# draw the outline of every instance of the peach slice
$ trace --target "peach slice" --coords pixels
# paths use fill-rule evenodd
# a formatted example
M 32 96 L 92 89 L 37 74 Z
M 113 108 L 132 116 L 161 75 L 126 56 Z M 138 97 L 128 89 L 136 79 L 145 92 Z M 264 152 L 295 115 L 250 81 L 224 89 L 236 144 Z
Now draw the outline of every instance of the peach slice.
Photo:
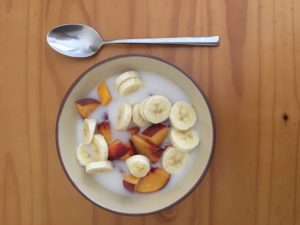
M 108 146 L 109 156 L 108 155 L 109 160 L 114 160 L 119 159 L 123 156 L 128 152 L 130 148 L 119 140 L 115 140 Z
M 112 99 L 112 97 L 108 88 L 105 82 L 102 82 L 98 87 L 97 92 L 98 90 L 98 95 L 103 105 L 107 106 L 110 102 Z
M 75 104 L 79 113 L 82 118 L 83 119 L 87 118 L 100 104 L 101 103 L 97 100 L 90 98 L 83 98 L 85 99 L 80 99 L 75 102 Z
M 104 121 L 99 124 L 97 124 L 97 132 L 104 136 L 105 139 L 108 144 L 111 143 L 112 139 L 112 133 L 111 129 L 110 124 L 108 121 Z
M 132 139 L 131 139 L 135 150 L 137 153 L 145 156 L 149 158 L 150 162 L 153 163 L 157 162 L 160 158 L 162 154 L 162 149 L 161 149 L 152 143 L 143 138 L 142 136 L 138 135 L 132 135 Z
M 157 191 L 161 189 L 168 183 L 170 176 L 171 175 L 164 170 L 165 169 L 159 168 L 152 168 L 148 174 L 144 177 L 139 180 L 135 186 L 134 190 L 137 192 L 142 193 L 149 193 Z
M 140 130 L 140 128 L 138 127 L 131 127 L 127 129 L 128 133 L 129 131 L 131 135 L 137 134 Z
M 158 146 L 162 144 L 168 135 L 169 127 L 161 123 L 157 124 L 154 124 L 145 129 L 142 133 L 143 137 L 154 144 Z
M 140 179 L 140 178 L 135 177 L 131 175 L 129 175 L 123 178 L 123 185 L 125 188 L 126 189 L 131 192 L 135 192 L 135 188 L 138 183 Z
M 135 154 L 135 152 L 131 143 L 130 141 L 130 144 L 128 146 L 129 149 L 128 149 L 127 153 L 120 158 L 120 160 L 125 160 L 129 158 L 131 156 Z

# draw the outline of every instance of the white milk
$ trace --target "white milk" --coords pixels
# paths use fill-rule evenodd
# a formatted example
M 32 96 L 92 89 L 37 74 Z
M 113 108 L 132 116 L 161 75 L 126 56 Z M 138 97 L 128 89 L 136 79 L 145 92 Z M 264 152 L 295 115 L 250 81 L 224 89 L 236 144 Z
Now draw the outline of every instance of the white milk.
M 179 87 L 169 80 L 151 72 L 145 71 L 137 71 L 144 83 L 144 86 L 139 90 L 125 97 L 119 95 L 116 89 L 114 82 L 119 74 L 114 75 L 105 81 L 109 89 L 113 99 L 107 107 L 100 106 L 91 114 L 89 118 L 95 118 L 99 123 L 102 122 L 106 112 L 108 115 L 112 130 L 113 139 L 118 139 L 126 143 L 130 137 L 129 133 L 125 131 L 117 131 L 115 128 L 115 123 L 116 113 L 120 104 L 123 102 L 129 103 L 132 105 L 141 102 L 142 100 L 150 95 L 162 95 L 168 98 L 173 103 L 179 100 L 184 100 L 190 102 L 190 101 L 183 91 Z M 139 195 L 136 193 L 131 193 L 123 187 L 123 176 L 129 174 L 129 172 L 124 161 L 116 160 L 112 163 L 114 163 L 115 170 L 110 172 L 93 174 L 92 176 L 97 182 L 113 192 L 123 195 Z M 171 175 L 169 182 L 161 191 L 164 191 L 170 188 L 184 176 L 195 158 L 196 150 L 193 150 L 190 154 L 189 161 L 177 172 Z M 82 143 L 82 124 L 84 122 L 80 119 L 77 123 L 77 144 Z M 87 97 L 98 99 L 97 88 L 99 84 L 96 84 L 94 88 Z M 152 165 L 154 167 L 161 167 L 161 163 L 160 161 Z M 199 126 L 194 127 L 199 131 Z

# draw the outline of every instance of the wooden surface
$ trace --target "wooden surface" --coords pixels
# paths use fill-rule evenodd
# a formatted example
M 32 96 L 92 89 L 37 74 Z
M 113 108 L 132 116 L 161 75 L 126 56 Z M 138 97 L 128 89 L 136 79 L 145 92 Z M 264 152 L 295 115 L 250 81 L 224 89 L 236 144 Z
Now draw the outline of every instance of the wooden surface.
M 300 133 L 300 1 L 295 0 L 144 0 L 12 0 L 0 0 L 0 100 L 1 104 L 0 129 L 1 146 L 0 155 L 0 225 L 12 225 L 53 224 L 57 225 L 154 224 L 249 225 L 287 225 L 300 224 L 300 147 L 299 143 Z M 61 99 L 69 86 L 79 74 L 96 62 L 111 56 L 126 53 L 137 53 L 157 56 L 177 65 L 190 74 L 201 85 L 211 104 L 216 120 L 217 140 L 214 158 L 207 174 L 200 186 L 186 199 L 177 206 L 158 214 L 142 217 L 119 216 L 95 207 L 77 192 L 66 177 L 59 162 L 55 145 L 55 121 Z M 101 32 L 102 37 L 109 39 L 127 38 L 207 35 L 221 35 L 221 45 L 217 48 L 150 46 L 107 46 L 97 56 L 87 59 L 72 59 L 59 55 L 48 47 L 45 41 L 47 31 L 55 25 L 75 22 L 89 24 Z

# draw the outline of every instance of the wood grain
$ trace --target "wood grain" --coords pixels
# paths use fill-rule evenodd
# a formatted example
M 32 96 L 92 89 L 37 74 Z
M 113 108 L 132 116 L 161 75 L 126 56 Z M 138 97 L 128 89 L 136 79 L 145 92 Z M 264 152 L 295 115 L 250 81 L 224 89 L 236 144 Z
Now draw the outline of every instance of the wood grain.
M 0 122 L 2 126 L 0 133 L 2 147 L 0 151 L 0 224 L 7 225 L 20 224 L 24 225 L 41 224 L 71 225 L 82 224 L 92 225 L 117 224 L 193 224 L 214 225 L 225 224 L 274 225 L 278 224 L 293 225 L 300 224 L 300 147 L 299 143 L 300 137 L 300 2 L 295 0 L 222 0 L 166 0 L 162 1 L 154 0 L 64 0 L 0 0 L 0 75 Z M 155 215 L 139 217 L 119 216 L 96 207 L 80 195 L 72 186 L 66 177 L 58 160 L 54 138 L 56 116 L 61 99 L 69 86 L 79 74 L 96 62 L 108 57 L 128 53 L 137 53 L 157 56 L 177 65 L 190 74 L 203 89 L 211 104 L 216 122 L 217 140 L 214 158 L 208 172 L 200 186 L 188 197 L 176 206 Z M 107 46 L 95 57 L 81 60 L 64 57 L 51 50 L 45 42 L 45 35 L 50 28 L 60 23 L 84 23 L 95 27 L 105 39 L 153 37 L 207 35 L 217 34 L 221 36 L 221 45 L 217 48 L 153 46 Z

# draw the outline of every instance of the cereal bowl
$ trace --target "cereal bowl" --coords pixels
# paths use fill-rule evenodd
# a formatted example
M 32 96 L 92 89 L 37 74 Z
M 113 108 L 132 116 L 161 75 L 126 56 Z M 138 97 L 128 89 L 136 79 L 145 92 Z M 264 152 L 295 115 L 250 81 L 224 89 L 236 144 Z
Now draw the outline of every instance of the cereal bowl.
M 207 170 L 213 154 L 215 139 L 215 131 L 213 117 L 208 102 L 200 88 L 187 74 L 177 67 L 161 59 L 155 57 L 142 55 L 123 55 L 110 58 L 102 61 L 94 65 L 80 75 L 73 83 L 66 93 L 61 103 L 57 118 L 56 129 L 56 142 L 59 158 L 67 176 L 75 188 L 86 198 L 98 206 L 115 213 L 127 215 L 144 215 L 154 213 L 165 209 L 175 205 L 186 197 L 199 185 Z M 86 173 L 84 169 L 79 165 L 75 156 L 75 152 L 79 142 L 78 137 L 78 130 L 82 119 L 79 115 L 74 104 L 78 100 L 87 96 L 93 96 L 93 91 L 101 81 L 111 81 L 115 76 L 129 70 L 139 71 L 152 88 L 148 95 L 165 93 L 170 98 L 172 102 L 181 98 L 180 93 L 182 93 L 182 98 L 189 99 L 196 113 L 197 117 L 196 125 L 199 132 L 200 143 L 193 152 L 184 171 L 180 173 L 170 176 L 170 180 L 166 186 L 160 190 L 152 193 L 132 193 L 124 191 L 118 191 L 122 182 L 113 178 L 109 175 L 91 175 Z M 109 112 L 108 117 L 112 119 L 116 116 Z M 117 98 L 117 94 L 113 94 L 113 98 Z M 121 98 L 114 101 L 125 100 Z M 140 98 L 143 94 L 137 94 Z M 135 101 L 132 98 L 127 101 Z M 109 88 L 113 89 L 112 84 Z

